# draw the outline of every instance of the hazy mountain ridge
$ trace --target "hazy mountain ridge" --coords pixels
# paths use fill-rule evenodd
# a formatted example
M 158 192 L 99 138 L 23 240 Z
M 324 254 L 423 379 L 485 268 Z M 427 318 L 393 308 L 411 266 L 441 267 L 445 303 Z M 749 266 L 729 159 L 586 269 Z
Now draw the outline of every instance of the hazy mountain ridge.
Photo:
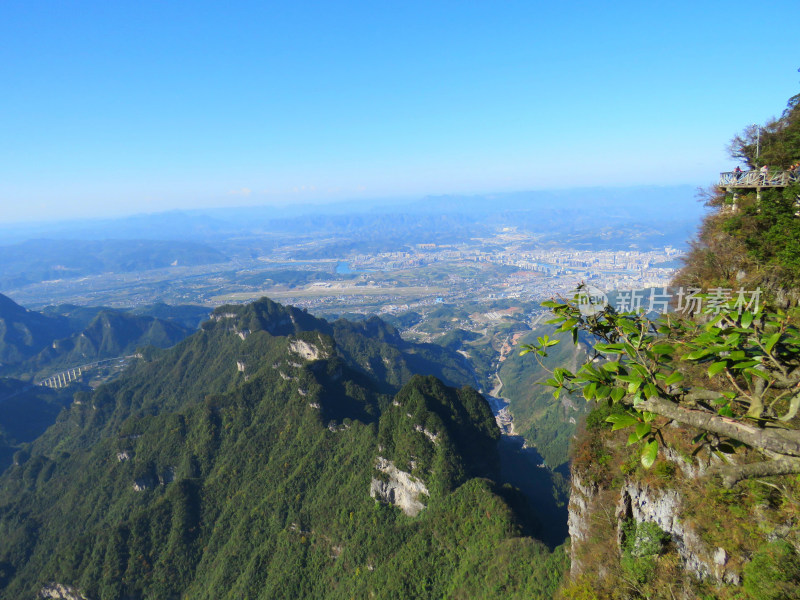
M 117 240 L 111 239 L 87 240 L 33 239 L 12 245 L 0 246 L 0 287 L 8 289 L 42 281 L 72 278 L 108 272 L 125 273 L 176 266 L 190 266 L 221 262 L 227 259 L 222 253 L 207 245 L 191 241 L 136 240 L 132 239 Z

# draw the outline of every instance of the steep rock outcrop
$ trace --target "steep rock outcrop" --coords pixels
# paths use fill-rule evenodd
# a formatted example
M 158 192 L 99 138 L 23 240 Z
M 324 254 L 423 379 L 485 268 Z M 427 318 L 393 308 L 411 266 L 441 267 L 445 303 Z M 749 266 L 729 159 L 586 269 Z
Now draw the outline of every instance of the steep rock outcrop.
M 581 542 L 587 542 L 590 531 L 590 515 L 598 509 L 595 505 L 598 495 L 596 486 L 586 484 L 578 472 L 572 471 L 572 485 L 568 508 L 568 529 L 571 542 L 570 548 L 571 554 L 571 574 L 575 576 L 581 574 L 584 568 L 576 549 L 580 547 Z
M 622 523 L 631 518 L 637 523 L 655 523 L 660 529 L 669 534 L 685 570 L 699 580 L 712 578 L 718 582 L 738 584 L 740 580 L 739 572 L 724 569 L 727 559 L 727 552 L 722 548 L 711 549 L 704 543 L 696 530 L 679 517 L 682 512 L 683 496 L 678 489 L 655 490 L 646 484 L 634 481 L 627 481 L 620 492 L 616 514 L 619 523 L 618 532 L 618 541 L 622 544 Z
M 638 447 L 627 445 L 627 432 L 604 428 L 604 415 L 595 419 L 575 440 L 571 470 L 571 494 L 568 509 L 571 562 L 570 578 L 576 590 L 591 589 L 598 599 L 616 597 L 614 590 L 624 589 L 631 598 L 639 597 L 635 582 L 647 572 L 648 590 L 656 597 L 695 598 L 712 589 L 730 588 L 732 594 L 737 594 L 746 577 L 748 563 L 759 553 L 769 552 L 769 544 L 780 542 L 800 548 L 796 515 L 785 500 L 795 494 L 793 480 L 753 481 L 743 483 L 733 490 L 724 489 L 711 475 L 713 467 L 723 459 L 706 448 L 691 456 L 697 432 L 658 421 L 663 440 L 656 463 L 649 469 L 642 468 Z M 749 450 L 741 449 L 725 460 L 748 462 L 755 459 Z M 643 539 L 652 546 L 642 555 L 638 545 Z
M 393 462 L 379 456 L 376 461 L 376 469 L 387 476 L 388 480 L 372 478 L 370 486 L 370 495 L 377 500 L 397 506 L 408 516 L 414 517 L 427 507 L 421 498 L 429 496 L 428 489 L 423 481 L 404 471 L 399 470 Z
M 55 582 L 51 582 L 42 587 L 37 597 L 41 599 L 66 600 L 88 600 L 90 599 L 75 588 L 71 586 Z

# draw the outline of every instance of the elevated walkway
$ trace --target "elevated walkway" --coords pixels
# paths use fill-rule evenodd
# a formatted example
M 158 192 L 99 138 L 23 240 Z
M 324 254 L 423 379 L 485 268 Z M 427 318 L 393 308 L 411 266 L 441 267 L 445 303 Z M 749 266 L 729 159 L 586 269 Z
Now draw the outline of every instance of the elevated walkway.
M 740 189 L 754 189 L 759 190 L 767 188 L 777 188 L 786 187 L 794 183 L 800 183 L 800 174 L 799 170 L 787 171 L 770 170 L 767 174 L 763 173 L 759 170 L 750 170 L 752 171 L 732 172 L 724 172 L 720 174 L 719 187 L 732 191 Z

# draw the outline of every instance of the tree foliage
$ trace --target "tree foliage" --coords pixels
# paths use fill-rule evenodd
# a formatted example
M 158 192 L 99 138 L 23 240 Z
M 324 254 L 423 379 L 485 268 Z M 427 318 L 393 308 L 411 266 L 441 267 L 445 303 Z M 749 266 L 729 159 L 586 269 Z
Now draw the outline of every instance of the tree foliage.
M 729 154 L 734 158 L 742 161 L 749 167 L 754 169 L 766 165 L 775 168 L 786 168 L 800 160 L 800 93 L 789 99 L 787 106 L 779 118 L 768 121 L 764 126 L 750 125 L 732 139 L 728 147 Z
M 706 446 L 719 456 L 733 455 L 744 446 L 760 451 L 762 461 L 738 465 L 726 460 L 716 471 L 728 487 L 742 479 L 757 476 L 800 473 L 800 432 L 797 427 L 800 404 L 800 332 L 787 312 L 736 306 L 733 300 L 696 320 L 667 313 L 656 320 L 637 312 L 617 313 L 611 306 L 594 315 L 584 315 L 580 309 L 577 300 L 545 303 L 554 312 L 559 331 L 571 331 L 576 342 L 579 330 L 587 332 L 597 339 L 587 361 L 576 372 L 556 367 L 546 385 L 553 386 L 556 397 L 563 392 L 582 394 L 586 400 L 622 405 L 626 411 L 607 417 L 613 429 L 630 429 L 628 444 L 641 444 L 641 463 L 648 468 L 655 462 L 662 437 L 659 430 L 672 420 L 700 431 L 695 441 L 698 449 Z M 560 342 L 544 336 L 521 351 L 532 352 L 539 358 L 547 355 L 547 348 Z

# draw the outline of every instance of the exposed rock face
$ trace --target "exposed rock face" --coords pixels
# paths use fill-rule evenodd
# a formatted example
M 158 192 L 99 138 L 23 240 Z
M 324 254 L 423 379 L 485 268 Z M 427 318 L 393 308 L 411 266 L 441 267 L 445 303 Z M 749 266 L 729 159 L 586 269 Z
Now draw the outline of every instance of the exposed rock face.
M 116 456 L 118 461 L 121 462 L 129 460 L 131 457 L 129 451 L 125 450 L 127 451 L 118 452 Z
M 653 523 L 670 536 L 673 545 L 681 560 L 683 570 L 698 580 L 707 580 L 736 585 L 740 584 L 740 573 L 731 567 L 726 550 L 720 547 L 714 548 L 707 545 L 696 530 L 682 519 L 683 508 L 683 495 L 677 488 L 654 489 L 644 482 L 627 479 L 619 489 L 603 488 L 587 483 L 578 471 L 573 468 L 571 493 L 568 509 L 568 525 L 571 542 L 571 575 L 575 577 L 589 571 L 587 563 L 592 562 L 592 557 L 583 553 L 581 545 L 598 536 L 597 521 L 616 523 L 617 545 L 621 554 L 624 521 L 632 519 L 637 523 Z M 687 470 L 702 471 L 708 466 L 702 464 L 698 466 L 686 465 Z M 613 518 L 609 509 L 615 502 L 616 508 Z
M 132 485 L 133 490 L 139 492 L 145 491 L 150 488 L 154 487 L 154 483 L 152 479 L 146 477 L 142 477 L 144 478 L 135 479 Z
M 309 361 L 317 360 L 323 358 L 327 358 L 327 354 L 314 345 L 302 340 L 297 339 L 291 341 L 289 347 L 290 351 Z
M 74 587 L 54 582 L 52 582 L 45 585 L 40 591 L 37 598 L 44 599 L 67 600 L 89 600 L 89 598 L 81 593 Z
M 239 316 L 235 313 L 218 313 L 211 315 L 210 319 L 217 322 L 226 319 L 234 319 Z
M 418 424 L 414 426 L 416 431 L 424 434 L 432 443 L 436 444 L 438 441 L 438 435 L 426 429 L 421 425 Z
M 429 492 L 423 481 L 406 472 L 397 469 L 393 462 L 379 456 L 376 461 L 376 469 L 389 476 L 388 482 L 375 478 L 371 480 L 370 495 L 378 500 L 398 506 L 406 515 L 413 517 L 418 515 L 427 506 L 419 499 L 423 495 L 427 496 Z
M 622 487 L 616 513 L 619 524 L 618 535 L 621 542 L 621 525 L 624 520 L 632 518 L 638 523 L 645 522 L 655 523 L 665 532 L 669 534 L 682 560 L 685 569 L 699 579 L 704 579 L 710 576 L 712 570 L 702 557 L 708 556 L 708 551 L 696 533 L 684 525 L 678 517 L 681 510 L 681 496 L 675 488 L 656 492 L 644 484 L 629 481 Z
M 147 476 L 134 480 L 132 487 L 137 492 L 145 491 L 153 488 L 158 485 L 166 485 L 174 481 L 176 468 L 173 466 L 167 468 L 155 477 Z
M 242 361 L 237 361 L 237 368 L 239 372 L 244 372 L 246 368 L 246 364 Z
M 583 572 L 584 568 L 579 559 L 576 551 L 580 543 L 588 539 L 590 528 L 589 518 L 593 511 L 597 495 L 597 490 L 594 486 L 586 485 L 578 473 L 572 472 L 572 488 L 568 508 L 568 529 L 571 541 L 570 549 L 571 555 L 571 574 L 575 576 Z

